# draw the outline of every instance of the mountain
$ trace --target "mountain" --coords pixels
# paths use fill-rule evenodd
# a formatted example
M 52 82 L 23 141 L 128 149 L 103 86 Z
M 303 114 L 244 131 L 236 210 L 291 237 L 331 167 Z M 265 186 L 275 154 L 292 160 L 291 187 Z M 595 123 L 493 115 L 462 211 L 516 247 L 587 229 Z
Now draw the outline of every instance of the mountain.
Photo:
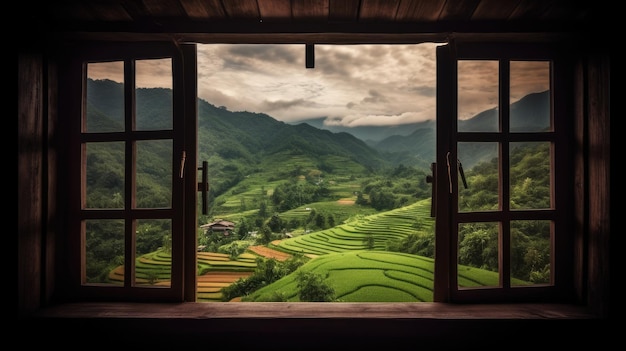
M 391 163 L 426 168 L 435 160 L 436 143 L 436 121 L 432 120 L 396 126 L 373 126 L 349 127 L 329 125 L 324 124 L 324 117 L 299 121 L 316 127 L 334 132 L 347 132 L 364 141 L 370 146 L 378 151 Z M 511 105 L 510 131 L 514 132 L 537 131 L 546 129 L 550 124 L 549 116 L 550 96 L 549 90 L 527 95 Z M 489 109 L 479 113 L 472 118 L 458 122 L 459 131 L 467 132 L 476 131 L 497 131 L 498 111 L 494 109 Z M 492 144 L 488 145 L 474 143 L 464 145 L 464 150 L 458 150 L 463 156 L 462 164 L 468 169 L 482 161 L 489 160 L 494 154 L 495 148 Z
M 422 167 L 427 166 L 435 160 L 436 143 L 436 125 L 434 121 L 427 121 L 411 125 L 414 130 L 410 135 L 396 135 L 388 137 L 376 143 L 368 144 L 385 155 L 390 162 Z M 529 94 L 511 105 L 510 112 L 510 128 L 511 132 L 537 131 L 546 130 L 550 125 L 550 91 Z M 459 156 L 464 167 L 468 169 L 480 162 L 490 160 L 495 154 L 496 150 L 495 145 L 488 143 L 464 143 L 459 150 Z M 480 131 L 497 131 L 498 111 L 493 108 L 482 112 L 469 119 L 458 122 L 458 129 L 463 132 Z
M 233 112 L 221 107 L 217 107 L 202 99 L 198 99 L 198 144 L 199 160 L 207 160 L 211 164 L 210 177 L 212 181 L 212 189 L 218 194 L 232 187 L 247 175 L 263 167 L 263 160 L 270 156 L 279 154 L 300 155 L 313 164 L 324 164 L 328 156 L 340 157 L 346 163 L 356 163 L 367 169 L 379 168 L 389 164 L 380 153 L 355 136 L 344 132 L 336 133 L 316 128 L 304 123 L 293 125 L 279 121 L 265 114 L 245 111 Z M 90 130 L 106 132 L 123 130 L 123 85 L 109 80 L 95 80 L 89 79 L 87 89 L 88 94 L 87 125 L 95 128 Z M 136 125 L 148 129 L 172 128 L 172 89 L 153 88 L 145 89 L 136 90 Z
M 414 166 L 427 169 L 435 159 L 436 142 L 436 122 L 432 120 L 397 126 L 364 126 L 358 127 L 324 126 L 324 118 L 310 119 L 290 124 L 279 121 L 266 114 L 244 111 L 233 112 L 221 107 L 217 107 L 202 99 L 198 99 L 198 140 L 202 141 L 199 145 L 199 160 L 211 160 L 213 179 L 222 180 L 223 184 L 216 187 L 226 189 L 237 183 L 240 179 L 258 167 L 260 160 L 270 155 L 285 153 L 305 155 L 319 164 L 328 156 L 338 156 L 359 164 L 368 169 L 397 165 Z M 88 82 L 88 125 L 103 131 L 121 130 L 123 123 L 123 84 L 107 80 L 89 80 Z M 511 105 L 511 131 L 535 131 L 542 130 L 549 126 L 549 91 L 528 95 Z M 149 89 L 137 89 L 137 125 L 164 128 L 171 126 L 171 103 L 172 93 L 170 89 L 153 88 Z M 459 121 L 458 127 L 460 131 L 496 131 L 498 117 L 496 109 L 488 109 L 467 120 Z M 494 144 L 464 144 L 464 150 L 459 149 L 459 156 L 465 168 L 469 169 L 478 162 L 489 160 L 494 154 Z
M 326 117 L 321 117 L 317 118 L 307 119 L 293 123 L 305 123 L 317 128 L 328 130 L 335 133 L 346 132 L 364 141 L 370 145 L 378 142 L 388 137 L 398 135 L 405 136 L 420 128 L 423 122 L 414 123 L 410 124 L 386 126 L 361 126 L 349 127 L 338 125 L 325 125 Z

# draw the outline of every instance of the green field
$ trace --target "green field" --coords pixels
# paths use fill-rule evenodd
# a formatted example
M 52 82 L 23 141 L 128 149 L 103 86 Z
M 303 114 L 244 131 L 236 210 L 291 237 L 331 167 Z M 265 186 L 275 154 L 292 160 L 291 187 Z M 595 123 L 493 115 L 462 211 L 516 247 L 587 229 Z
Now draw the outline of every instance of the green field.
M 434 259 L 426 257 L 403 253 L 384 251 L 388 242 L 402 239 L 412 233 L 432 229 L 433 220 L 430 216 L 430 200 L 426 199 L 398 209 L 369 215 L 358 215 L 335 227 L 273 242 L 267 247 L 293 254 L 303 254 L 311 259 L 299 269 L 304 272 L 313 272 L 324 277 L 325 282 L 334 289 L 337 301 L 350 302 L 425 302 L 433 300 L 433 279 Z M 247 251 L 233 260 L 227 254 L 200 252 L 198 259 L 199 282 L 198 287 L 198 301 L 210 302 L 221 301 L 221 288 L 254 273 L 256 254 Z M 170 256 L 160 251 L 139 257 L 137 264 L 137 277 L 139 281 L 148 284 L 169 285 Z M 296 272 L 289 275 L 246 296 L 241 297 L 241 301 L 270 301 L 278 294 L 288 301 L 299 301 L 296 285 Z M 459 266 L 459 285 L 464 287 L 493 286 L 498 285 L 498 273 L 465 266 Z M 123 270 L 119 267 L 109 275 L 113 281 L 123 282 Z M 373 247 L 367 249 L 366 240 L 368 236 L 373 236 Z M 354 205 L 340 205 L 347 208 Z M 515 284 L 525 284 L 519 280 Z

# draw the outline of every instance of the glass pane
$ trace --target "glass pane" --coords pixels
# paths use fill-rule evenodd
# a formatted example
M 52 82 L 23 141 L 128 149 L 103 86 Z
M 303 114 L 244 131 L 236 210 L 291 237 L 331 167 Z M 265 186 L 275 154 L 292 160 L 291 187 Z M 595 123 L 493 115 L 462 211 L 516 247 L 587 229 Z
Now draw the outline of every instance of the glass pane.
M 83 284 L 88 283 L 97 283 L 123 285 L 124 279 L 124 221 L 119 219 L 109 220 L 102 219 L 100 220 L 86 220 L 85 225 L 86 229 L 85 234 L 85 259 L 86 269 Z
M 150 60 L 136 60 L 136 120 L 135 126 L 136 130 L 167 130 L 172 129 L 173 123 L 172 80 L 172 69 L 171 58 L 166 59 Z
M 511 143 L 510 164 L 510 209 L 546 209 L 551 208 L 551 163 L 550 142 L 518 142 L 516 143 Z
M 86 193 L 86 200 L 85 204 L 86 208 L 124 208 L 124 142 L 95 142 L 93 143 L 86 143 L 85 147 L 86 157 L 85 175 Z
M 484 222 L 482 223 L 469 223 L 459 224 L 458 239 L 458 287 L 461 288 L 489 287 L 500 286 L 499 277 L 499 244 L 498 240 L 500 225 L 496 222 Z
M 123 82 L 124 65 L 122 61 L 114 61 L 116 62 L 92 63 L 87 65 L 87 92 L 86 115 L 83 127 L 83 131 L 88 132 L 117 132 L 124 131 L 124 85 L 115 82 Z M 102 80 L 101 84 L 93 84 L 95 80 Z
M 494 132 L 499 131 L 498 110 L 499 99 L 498 86 L 499 69 L 498 61 L 464 60 L 458 60 L 458 132 Z
M 481 143 L 477 142 L 459 142 L 457 145 L 459 168 L 459 191 L 458 206 L 460 212 L 469 211 L 487 211 L 499 209 L 499 182 L 500 184 L 499 172 L 498 143 L 492 142 Z M 465 188 L 462 177 L 463 173 L 465 177 L 467 188 Z M 461 166 L 463 171 L 461 174 Z
M 168 287 L 171 285 L 171 249 L 172 239 L 171 220 L 167 219 L 150 220 L 146 219 L 136 221 L 136 269 L 135 276 L 137 285 L 145 286 Z
M 552 130 L 551 126 L 550 71 L 550 62 L 546 61 L 510 61 L 510 130 L 513 132 L 533 132 L 548 131 Z
M 136 204 L 137 208 L 170 208 L 172 196 L 172 140 L 151 140 L 149 141 L 140 141 L 136 142 L 136 154 L 137 158 L 136 175 Z
M 551 254 L 552 250 L 551 245 L 552 241 L 551 239 L 552 223 L 547 220 L 517 220 L 511 222 L 511 286 L 522 286 L 534 284 L 551 284 Z

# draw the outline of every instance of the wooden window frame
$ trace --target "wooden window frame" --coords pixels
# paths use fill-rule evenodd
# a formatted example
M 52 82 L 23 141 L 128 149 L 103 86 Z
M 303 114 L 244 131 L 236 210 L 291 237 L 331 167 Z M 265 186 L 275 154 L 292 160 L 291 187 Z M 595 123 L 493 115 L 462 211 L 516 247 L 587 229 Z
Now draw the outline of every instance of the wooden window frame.
M 169 43 L 111 43 L 104 45 L 88 45 L 76 47 L 69 55 L 71 59 L 62 74 L 73 82 L 62 98 L 66 102 L 68 123 L 72 126 L 69 130 L 68 165 L 70 170 L 67 184 L 69 213 L 68 222 L 67 258 L 68 268 L 65 291 L 68 299 L 116 301 L 159 301 L 163 302 L 184 301 L 187 293 L 186 270 L 192 269 L 195 276 L 196 265 L 186 265 L 184 258 L 191 249 L 185 242 L 195 242 L 195 211 L 184 211 L 192 200 L 195 204 L 196 182 L 192 180 L 195 175 L 196 151 L 195 139 L 196 127 L 187 121 L 196 119 L 196 106 L 195 92 L 190 95 L 185 93 L 189 79 L 185 75 L 195 76 L 195 46 Z M 172 139 L 172 207 L 162 209 L 144 209 L 134 208 L 132 185 L 125 185 L 126 206 L 122 209 L 84 209 L 85 186 L 83 180 L 86 164 L 84 152 L 87 143 L 116 141 L 125 143 L 126 165 L 126 183 L 134 182 L 134 167 L 132 161 L 136 141 Z M 125 130 L 117 133 L 95 133 L 84 131 L 83 122 L 86 111 L 87 81 L 87 67 L 89 63 L 119 61 L 124 63 L 124 98 Z M 172 60 L 172 130 L 135 131 L 133 126 L 135 102 L 135 62 L 141 60 L 168 58 Z M 125 267 L 125 281 L 122 286 L 85 283 L 84 275 L 85 257 L 85 220 L 118 219 L 125 221 L 124 247 Z M 134 282 L 135 243 L 134 222 L 143 219 L 172 219 L 172 250 L 171 283 L 170 287 L 139 287 Z M 193 230 L 184 230 L 193 219 Z M 191 199 L 185 192 L 191 193 Z M 195 244 L 192 251 L 195 256 Z
M 151 316 L 157 318 L 165 317 L 163 313 L 178 315 L 184 314 L 185 318 L 196 319 L 209 314 L 226 318 L 281 317 L 299 316 L 313 314 L 321 318 L 347 317 L 354 318 L 364 317 L 383 318 L 398 317 L 427 319 L 434 318 L 442 313 L 459 318 L 505 318 L 508 314 L 519 315 L 526 314 L 527 318 L 549 318 L 555 314 L 561 313 L 578 318 L 586 318 L 590 316 L 584 306 L 559 306 L 553 305 L 540 307 L 545 312 L 537 314 L 537 305 L 506 305 L 506 313 L 500 314 L 495 307 L 481 310 L 464 306 L 444 307 L 438 303 L 454 302 L 449 285 L 449 275 L 444 272 L 450 270 L 449 238 L 437 234 L 437 260 L 435 298 L 435 303 L 417 303 L 413 304 L 391 303 L 383 305 L 364 303 L 351 304 L 335 303 L 331 304 L 281 303 L 282 312 L 278 312 L 273 303 L 235 304 L 226 304 L 194 303 L 196 287 L 195 282 L 195 228 L 196 224 L 195 211 L 191 211 L 194 215 L 189 214 L 185 215 L 185 226 L 194 230 L 185 230 L 183 250 L 185 255 L 182 301 L 195 307 L 180 306 L 167 312 L 158 310 L 161 302 L 171 302 L 171 299 L 157 297 L 148 301 L 159 303 L 147 305 L 127 304 L 127 302 L 144 301 L 146 296 L 138 296 L 131 298 L 120 296 L 106 301 L 125 302 L 112 304 L 86 304 L 66 305 L 65 309 L 43 311 L 42 315 L 53 316 L 58 313 L 77 316 L 88 316 L 99 315 L 98 311 L 111 310 L 126 316 Z M 102 299 L 104 296 L 88 296 L 70 293 L 64 300 L 72 302 L 86 301 Z M 187 117 L 196 113 L 196 96 L 190 97 L 188 93 L 184 98 Z M 494 302 L 505 302 L 496 296 L 490 296 L 488 300 L 483 297 L 467 300 L 482 308 L 483 304 Z M 195 181 L 185 183 L 185 194 L 196 193 L 197 189 Z M 192 164 L 198 163 L 194 150 L 187 150 L 187 163 Z M 186 197 L 185 206 L 197 207 L 197 199 L 195 195 Z M 194 59 L 185 62 L 185 69 L 195 73 L 195 51 Z M 184 81 L 184 86 L 188 92 L 196 88 L 196 82 Z M 195 135 L 195 126 L 185 126 L 186 136 Z M 572 302 L 559 294 L 557 299 L 550 299 L 550 302 Z M 66 273 L 61 273 L 60 282 L 75 281 L 76 277 L 67 279 Z M 565 75 L 563 82 L 554 82 L 562 85 L 571 84 L 571 78 Z M 438 200 L 438 211 L 446 206 L 445 201 Z M 438 79 L 446 79 L 446 73 L 438 71 Z M 69 244 L 68 252 L 76 252 L 77 248 Z M 574 250 L 567 244 L 559 247 L 564 250 Z M 362 312 L 370 308 L 374 310 L 372 314 Z M 498 46 L 502 43 L 490 43 L 485 46 Z M 573 180 L 568 180 L 567 187 L 573 184 Z M 196 177 L 196 170 L 190 172 Z M 478 44 L 470 43 L 466 45 L 474 46 Z M 566 106 L 567 110 L 571 111 L 572 107 Z M 69 262 L 77 262 L 75 257 Z M 60 290 L 67 289 L 65 284 Z M 75 87 L 72 82 L 67 84 Z M 436 194 L 442 199 L 442 194 Z M 61 267 L 67 266 L 62 262 Z
M 472 303 L 489 302 L 524 302 L 549 301 L 554 302 L 573 301 L 575 294 L 573 263 L 574 230 L 570 220 L 573 216 L 573 161 L 572 154 L 573 128 L 566 127 L 573 119 L 573 109 L 566 104 L 573 99 L 571 85 L 572 66 L 557 45 L 538 44 L 484 43 L 453 43 L 438 47 L 438 68 L 437 169 L 437 184 L 445 184 L 437 188 L 437 200 L 436 267 L 445 267 L 436 271 L 436 301 Z M 536 141 L 549 142 L 551 146 L 551 208 L 521 211 L 508 209 L 508 198 L 500 194 L 501 210 L 482 212 L 478 211 L 463 213 L 457 211 L 458 206 L 457 195 L 459 190 L 458 167 L 456 162 L 450 162 L 451 170 L 447 169 L 447 158 L 457 160 L 457 142 L 482 142 L 498 142 L 499 148 L 501 187 L 508 185 L 509 154 L 508 147 L 501 146 L 513 142 Z M 489 60 L 499 62 L 499 116 L 501 127 L 499 132 L 487 133 L 457 131 L 457 64 L 458 60 Z M 509 96 L 509 62 L 523 60 L 550 61 L 551 123 L 552 129 L 548 132 L 508 132 Z M 501 283 L 500 287 L 473 289 L 459 289 L 457 280 L 458 224 L 477 221 L 497 222 L 502 224 L 499 242 L 499 260 Z M 551 242 L 551 284 L 511 287 L 509 271 L 510 245 L 510 233 L 507 229 L 513 220 L 538 219 L 551 221 L 553 230 Z M 452 185 L 452 194 L 448 189 L 448 184 Z

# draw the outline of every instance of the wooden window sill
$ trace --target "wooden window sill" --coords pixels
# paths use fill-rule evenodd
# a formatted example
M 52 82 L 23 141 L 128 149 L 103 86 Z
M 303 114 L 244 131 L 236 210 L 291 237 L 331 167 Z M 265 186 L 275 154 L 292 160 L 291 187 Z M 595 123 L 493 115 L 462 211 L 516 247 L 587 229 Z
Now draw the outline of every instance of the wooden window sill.
M 165 319 L 292 319 L 296 318 L 319 319 L 365 319 L 456 320 L 476 319 L 507 320 L 526 319 L 530 320 L 577 319 L 596 319 L 595 315 L 584 306 L 565 304 L 457 304 L 435 303 L 297 303 L 276 302 L 256 303 L 227 302 L 223 303 L 128 303 L 106 302 L 87 302 L 83 303 L 69 303 L 45 308 L 34 315 L 39 318 L 134 318 Z
M 581 342 L 595 342 L 599 339 L 613 337 L 601 319 L 582 306 L 554 304 L 479 304 L 466 305 L 438 303 L 270 303 L 101 303 L 69 303 L 42 309 L 24 321 L 20 327 L 25 330 L 37 330 L 37 339 L 46 340 L 46 347 L 57 346 L 65 347 L 69 341 L 61 336 L 71 333 L 94 343 L 114 338 L 144 349 L 170 347 L 177 349 L 184 345 L 206 345 L 212 349 L 219 347 L 230 350 L 270 347 L 274 350 L 318 350 L 334 346 L 348 346 L 352 349 L 388 349 L 393 345 L 420 345 L 415 349 L 448 349 L 479 345 L 483 347 L 499 347 L 506 345 L 535 347 L 557 342 L 559 347 L 568 346 L 579 348 Z

